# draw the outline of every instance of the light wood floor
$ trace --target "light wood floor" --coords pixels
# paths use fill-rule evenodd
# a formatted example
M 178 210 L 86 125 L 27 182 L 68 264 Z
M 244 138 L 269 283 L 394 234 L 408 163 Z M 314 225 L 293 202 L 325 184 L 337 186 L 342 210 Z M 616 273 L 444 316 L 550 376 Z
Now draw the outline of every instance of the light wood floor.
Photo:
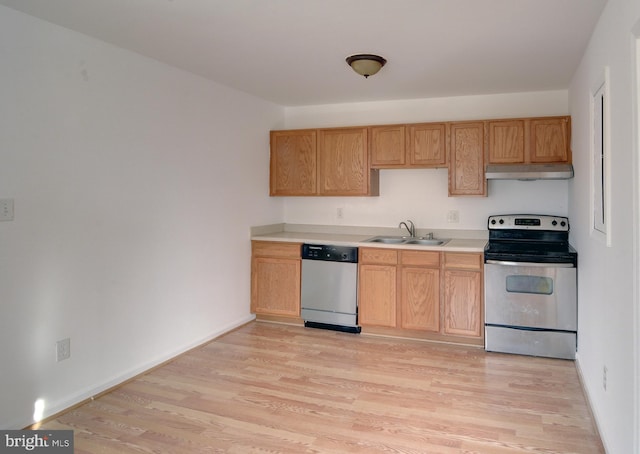
M 574 363 L 569 361 L 487 353 L 482 349 L 342 333 L 260 322 L 253 322 L 189 353 L 45 424 L 42 428 L 75 430 L 75 453 L 439 453 L 604 453 L 579 383 Z

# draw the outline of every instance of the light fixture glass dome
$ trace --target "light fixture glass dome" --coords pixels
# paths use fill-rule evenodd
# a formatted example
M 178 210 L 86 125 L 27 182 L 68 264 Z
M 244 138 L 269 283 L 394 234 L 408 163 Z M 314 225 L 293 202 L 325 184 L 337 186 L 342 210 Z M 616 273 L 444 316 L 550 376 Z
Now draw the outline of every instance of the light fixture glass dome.
M 371 54 L 357 54 L 346 58 L 346 62 L 352 67 L 355 72 L 365 77 L 366 78 L 377 73 L 386 63 L 386 59 L 380 56 Z

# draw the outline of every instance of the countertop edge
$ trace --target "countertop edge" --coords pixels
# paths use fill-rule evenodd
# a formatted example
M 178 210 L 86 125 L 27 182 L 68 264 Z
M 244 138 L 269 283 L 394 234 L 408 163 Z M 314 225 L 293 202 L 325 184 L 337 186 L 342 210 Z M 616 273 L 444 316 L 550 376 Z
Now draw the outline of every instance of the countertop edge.
M 255 230 L 252 229 L 251 241 L 293 242 L 315 244 L 327 244 L 343 246 L 351 246 L 373 248 L 414 250 L 425 251 L 462 252 L 483 252 L 488 239 L 466 238 L 452 238 L 445 244 L 438 246 L 398 244 L 369 243 L 365 241 L 375 235 L 370 234 L 338 233 L 302 232 L 286 231 L 263 233 L 265 234 L 254 234 Z M 441 238 L 449 238 L 445 236 L 437 236 Z

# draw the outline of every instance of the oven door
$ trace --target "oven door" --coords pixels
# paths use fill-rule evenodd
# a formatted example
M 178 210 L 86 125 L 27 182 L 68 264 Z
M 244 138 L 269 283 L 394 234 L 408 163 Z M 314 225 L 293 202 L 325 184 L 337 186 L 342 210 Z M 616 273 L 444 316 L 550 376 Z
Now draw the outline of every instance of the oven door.
M 541 263 L 531 263 L 487 260 L 485 264 L 485 324 L 492 325 L 567 331 L 577 331 L 577 280 L 576 269 L 573 264 Z

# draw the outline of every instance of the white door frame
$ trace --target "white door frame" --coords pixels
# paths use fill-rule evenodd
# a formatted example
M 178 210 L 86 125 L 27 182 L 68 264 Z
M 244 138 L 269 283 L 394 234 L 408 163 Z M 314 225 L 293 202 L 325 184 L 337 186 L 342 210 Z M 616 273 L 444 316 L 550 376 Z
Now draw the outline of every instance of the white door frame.
M 633 85 L 632 89 L 633 109 L 632 131 L 633 135 L 633 211 L 633 273 L 636 277 L 633 284 L 634 322 L 634 357 L 635 365 L 633 402 L 634 420 L 634 426 L 633 441 L 635 454 L 640 454 L 640 185 L 638 181 L 640 177 L 640 21 L 635 24 L 632 30 L 634 41 Z

